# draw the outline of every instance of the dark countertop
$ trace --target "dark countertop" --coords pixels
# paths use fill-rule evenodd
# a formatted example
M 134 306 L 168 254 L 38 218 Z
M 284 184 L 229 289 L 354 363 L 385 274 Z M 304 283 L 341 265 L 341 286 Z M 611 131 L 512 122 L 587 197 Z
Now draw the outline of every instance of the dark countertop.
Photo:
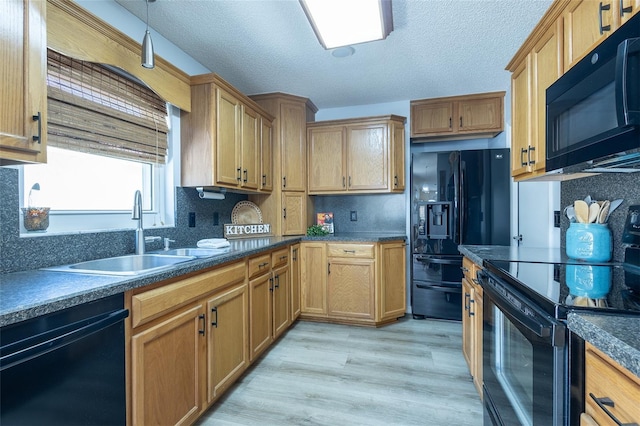
M 606 354 L 636 376 L 640 377 L 640 317 L 603 315 L 578 313 L 568 313 L 568 325 L 570 330 Z
M 562 254 L 560 248 L 551 249 L 549 248 L 531 248 L 503 246 L 479 245 L 460 245 L 458 248 L 459 252 L 477 264 L 482 266 L 483 260 L 487 259 L 494 260 L 510 260 L 521 261 L 544 262 L 559 262 L 567 256 Z
M 567 323 L 570 330 L 605 353 L 632 373 L 640 377 L 640 317 L 633 316 L 577 313 L 569 312 Z M 460 245 L 459 252 L 480 266 L 485 259 L 542 262 L 560 262 L 566 259 L 566 255 L 562 253 L 560 249 L 528 248 L 501 246 L 464 246 Z
M 310 240 L 333 241 L 381 242 L 406 239 L 405 235 L 395 234 L 350 233 L 336 235 L 329 237 L 267 237 L 230 240 L 231 246 L 227 253 L 213 257 L 197 259 L 176 265 L 168 269 L 134 276 L 123 276 L 88 274 L 40 270 L 33 270 L 0 275 L 0 327 L 28 319 L 144 286 L 237 260 L 266 251 L 298 242 Z

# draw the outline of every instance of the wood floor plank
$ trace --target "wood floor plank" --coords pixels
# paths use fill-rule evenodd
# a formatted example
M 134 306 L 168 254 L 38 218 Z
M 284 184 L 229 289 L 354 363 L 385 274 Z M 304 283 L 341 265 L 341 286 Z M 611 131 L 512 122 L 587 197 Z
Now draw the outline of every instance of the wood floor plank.
M 417 425 L 436 426 L 445 425 L 482 426 L 482 407 L 461 352 L 461 324 L 457 322 L 433 320 L 416 320 L 408 318 L 380 329 L 299 321 L 271 348 L 245 374 L 199 421 L 198 426 L 220 425 L 225 426 L 252 425 Z

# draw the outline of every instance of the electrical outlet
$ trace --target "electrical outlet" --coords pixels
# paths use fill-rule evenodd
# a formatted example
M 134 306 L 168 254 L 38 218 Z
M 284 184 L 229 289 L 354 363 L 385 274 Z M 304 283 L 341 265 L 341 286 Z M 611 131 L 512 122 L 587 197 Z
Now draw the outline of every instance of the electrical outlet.
M 213 215 L 213 224 L 214 226 L 218 226 L 219 224 L 219 214 L 218 212 L 214 212 Z
M 554 227 L 559 228 L 560 228 L 560 226 L 561 214 L 559 210 L 555 210 L 557 211 L 554 211 Z
M 195 212 L 189 212 L 188 221 L 188 226 L 191 227 L 195 227 L 196 225 L 195 219 L 196 221 L 196 216 Z
M 357 211 L 350 211 L 350 220 L 353 221 L 357 221 Z

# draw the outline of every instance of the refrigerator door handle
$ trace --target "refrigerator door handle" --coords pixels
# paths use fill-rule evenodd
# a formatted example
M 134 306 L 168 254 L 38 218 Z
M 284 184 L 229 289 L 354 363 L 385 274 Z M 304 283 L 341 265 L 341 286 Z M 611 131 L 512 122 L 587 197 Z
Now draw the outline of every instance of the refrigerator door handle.
M 459 235 L 458 244 L 463 244 L 465 232 L 466 214 L 465 191 L 465 181 L 466 179 L 465 174 L 464 167 L 461 160 L 460 168 L 459 187 L 460 205 L 459 209 L 460 227 L 460 231 Z

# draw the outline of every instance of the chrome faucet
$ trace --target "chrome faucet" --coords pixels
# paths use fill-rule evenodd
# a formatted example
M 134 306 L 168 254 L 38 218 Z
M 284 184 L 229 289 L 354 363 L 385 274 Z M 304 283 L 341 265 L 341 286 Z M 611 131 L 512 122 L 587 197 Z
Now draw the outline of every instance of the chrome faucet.
M 134 197 L 134 203 L 132 213 L 132 220 L 138 220 L 137 228 L 135 232 L 135 254 L 139 255 L 145 253 L 145 242 L 143 226 L 142 196 L 140 190 L 136 190 Z

